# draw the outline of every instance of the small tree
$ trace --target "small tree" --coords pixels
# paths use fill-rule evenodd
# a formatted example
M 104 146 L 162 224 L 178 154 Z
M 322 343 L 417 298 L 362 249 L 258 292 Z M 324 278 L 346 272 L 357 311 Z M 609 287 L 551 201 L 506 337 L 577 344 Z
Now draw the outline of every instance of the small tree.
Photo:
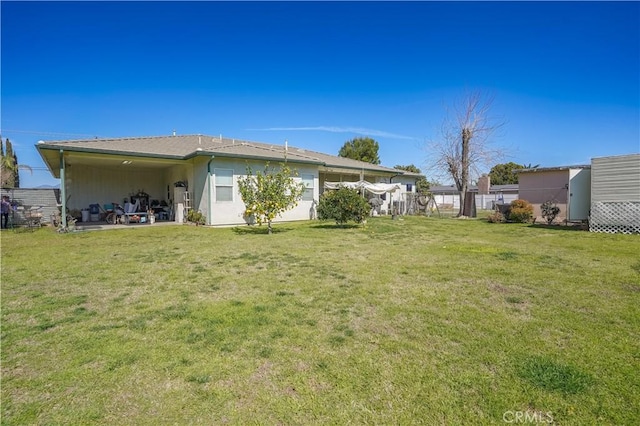
M 272 221 L 286 211 L 295 207 L 304 193 L 305 187 L 303 183 L 294 181 L 290 167 L 283 163 L 279 169 L 270 167 L 268 162 L 263 172 L 258 172 L 254 175 L 251 167 L 247 167 L 247 175 L 238 179 L 239 191 L 245 205 L 245 216 L 254 217 L 259 226 L 266 222 L 268 226 L 268 233 L 272 234 Z
M 550 226 L 560 212 L 560 208 L 556 204 L 554 201 L 548 200 L 541 205 L 541 213 L 543 218 L 547 221 Z
M 362 223 L 368 215 L 371 208 L 367 201 L 361 196 L 357 190 L 341 187 L 339 189 L 325 192 L 320 199 L 317 210 L 319 219 L 324 220 L 335 220 L 337 224 L 344 224 L 349 221 L 353 221 L 357 223 Z

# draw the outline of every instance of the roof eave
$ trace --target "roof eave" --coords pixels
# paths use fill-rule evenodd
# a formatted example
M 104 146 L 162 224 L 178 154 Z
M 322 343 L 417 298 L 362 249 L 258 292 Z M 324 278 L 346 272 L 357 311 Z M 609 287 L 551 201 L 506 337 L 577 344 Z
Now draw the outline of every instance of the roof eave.
M 401 171 L 393 169 L 383 170 L 364 167 L 355 167 L 339 165 L 334 165 L 326 162 L 321 164 L 328 168 L 333 168 L 346 170 L 350 170 L 355 172 L 359 172 L 363 171 L 370 172 L 382 173 L 392 175 L 402 175 Z
M 53 168 L 53 164 L 49 163 L 49 162 L 47 158 L 40 149 L 39 147 L 44 145 L 40 143 L 35 145 L 37 151 L 46 165 L 50 172 L 55 178 L 59 179 L 60 177 L 60 173 L 58 168 Z M 52 151 L 55 149 L 49 149 Z
M 175 160 L 178 159 L 186 159 L 185 156 L 178 155 L 160 154 L 128 151 L 114 150 L 108 150 L 91 148 L 81 147 L 67 147 L 62 145 L 52 144 L 48 144 L 37 144 L 36 146 L 38 150 L 42 149 L 59 151 L 60 150 L 67 152 L 72 152 L 89 153 L 107 155 L 113 155 L 150 158 L 169 159 Z
M 238 158 L 251 160 L 274 161 L 290 163 L 308 164 L 323 165 L 323 163 L 318 161 L 286 158 L 256 155 L 227 153 L 215 151 L 207 151 L 203 150 L 201 151 L 195 151 L 185 156 L 184 159 L 189 159 L 200 156 L 209 156 L 229 158 Z

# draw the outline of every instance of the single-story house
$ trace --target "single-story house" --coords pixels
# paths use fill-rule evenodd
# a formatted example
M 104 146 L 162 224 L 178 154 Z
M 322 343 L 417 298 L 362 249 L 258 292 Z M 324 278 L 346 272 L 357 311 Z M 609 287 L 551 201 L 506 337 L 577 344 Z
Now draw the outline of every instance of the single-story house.
M 183 221 L 184 210 L 192 208 L 203 213 L 207 224 L 216 225 L 246 223 L 243 214 L 245 207 L 238 190 L 237 178 L 245 176 L 248 165 L 254 170 L 262 170 L 267 162 L 276 165 L 284 161 L 299 174 L 297 178 L 306 185 L 307 190 L 297 207 L 283 214 L 281 220 L 296 220 L 309 219 L 312 215 L 315 204 L 323 191 L 324 182 L 356 181 L 387 182 L 408 172 L 341 157 L 289 146 L 254 142 L 198 134 L 150 137 L 106 138 L 38 142 L 36 148 L 53 175 L 60 180 L 61 199 L 64 209 L 84 209 L 93 204 L 130 203 L 137 201 L 142 206 L 167 206 L 169 220 Z M 416 176 L 407 176 L 405 180 L 412 181 L 415 187 Z
M 534 208 L 534 215 L 538 220 L 542 219 L 541 205 L 549 200 L 553 202 L 561 209 L 555 220 L 562 221 L 566 220 L 578 222 L 587 220 L 589 216 L 591 183 L 591 165 L 575 165 L 573 166 L 545 167 L 518 170 L 519 188 L 519 198 L 530 202 Z

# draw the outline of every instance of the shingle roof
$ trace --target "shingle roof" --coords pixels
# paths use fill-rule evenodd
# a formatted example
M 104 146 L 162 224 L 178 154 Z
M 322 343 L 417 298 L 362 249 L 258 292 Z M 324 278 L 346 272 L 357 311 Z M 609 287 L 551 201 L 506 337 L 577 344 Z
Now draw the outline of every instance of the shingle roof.
M 80 140 L 65 140 L 40 142 L 36 145 L 39 151 L 49 149 L 96 153 L 134 155 L 151 157 L 184 159 L 199 155 L 216 155 L 281 161 L 285 161 L 285 147 L 281 145 L 270 144 L 202 135 L 178 135 L 172 136 L 88 139 Z M 351 159 L 308 150 L 291 146 L 287 147 L 286 154 L 286 160 L 295 162 L 316 164 L 339 168 L 360 169 L 369 171 L 388 172 L 403 174 L 399 170 Z

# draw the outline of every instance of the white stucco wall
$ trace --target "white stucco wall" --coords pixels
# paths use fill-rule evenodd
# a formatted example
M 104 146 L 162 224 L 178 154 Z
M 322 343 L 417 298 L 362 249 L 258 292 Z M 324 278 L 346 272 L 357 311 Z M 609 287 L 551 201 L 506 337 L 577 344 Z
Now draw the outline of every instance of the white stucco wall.
M 251 166 L 254 172 L 264 170 L 265 161 L 254 161 L 248 162 L 244 160 L 231 159 L 216 157 L 212 162 L 210 167 L 211 171 L 210 194 L 207 179 L 207 165 L 208 159 L 200 165 L 199 161 L 195 167 L 196 174 L 205 178 L 196 186 L 199 192 L 197 203 L 198 208 L 208 219 L 208 223 L 215 225 L 246 224 L 243 214 L 245 207 L 238 189 L 238 178 L 246 175 L 247 164 Z M 216 201 L 216 169 L 233 170 L 233 201 Z M 299 202 L 297 207 L 284 213 L 281 217 L 276 218 L 276 222 L 283 221 L 304 220 L 309 219 L 313 200 Z M 318 192 L 319 186 L 318 167 L 309 165 L 298 165 L 291 162 L 290 167 L 298 172 L 297 181 L 302 181 L 301 175 L 314 175 L 314 199 L 318 201 Z M 209 217 L 209 205 L 211 205 L 211 211 Z

